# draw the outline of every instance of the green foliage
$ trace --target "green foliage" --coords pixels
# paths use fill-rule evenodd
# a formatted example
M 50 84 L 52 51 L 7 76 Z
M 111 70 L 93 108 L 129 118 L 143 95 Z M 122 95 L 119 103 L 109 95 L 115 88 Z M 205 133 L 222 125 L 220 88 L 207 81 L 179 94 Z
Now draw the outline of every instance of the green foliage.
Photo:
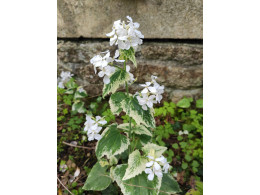
M 84 190 L 89 190 L 100 191 L 106 189 L 110 184 L 112 180 L 111 179 L 108 172 L 107 171 L 107 166 L 102 167 L 99 163 L 98 161 L 93 168 L 92 168 L 90 173 L 83 187 Z
M 202 177 L 203 155 L 203 115 L 202 111 L 203 105 L 203 101 L 204 100 L 200 99 L 194 102 L 192 98 L 184 98 L 175 105 L 173 102 L 168 103 L 164 102 L 163 106 L 155 109 L 155 113 L 157 124 L 160 124 L 156 128 L 154 133 L 153 142 L 159 144 L 159 145 L 168 147 L 168 150 L 164 153 L 167 154 L 167 160 L 172 163 L 173 171 L 180 172 L 184 170 L 185 174 L 184 180 L 189 181 L 189 179 L 192 175 L 198 177 Z M 183 131 L 188 130 L 188 135 L 185 134 L 179 135 L 179 131 Z
M 133 118 L 138 125 L 142 123 L 143 124 L 148 127 L 150 127 L 154 128 L 155 126 L 155 122 L 154 120 L 152 111 L 150 109 L 144 110 L 142 108 L 142 106 L 141 106 L 136 98 L 132 96 L 128 96 L 126 93 L 120 92 L 118 92 L 111 95 L 109 102 L 111 109 L 111 110 L 114 114 L 118 114 L 122 111 L 126 112 L 127 115 Z
M 96 155 L 98 159 L 106 155 L 108 159 L 115 155 L 120 154 L 129 148 L 128 147 L 128 146 L 130 143 L 129 139 L 124 135 L 120 133 L 119 129 L 117 128 L 117 124 L 113 124 L 111 125 L 105 129 L 101 135 L 102 137 L 98 142 L 96 148 Z

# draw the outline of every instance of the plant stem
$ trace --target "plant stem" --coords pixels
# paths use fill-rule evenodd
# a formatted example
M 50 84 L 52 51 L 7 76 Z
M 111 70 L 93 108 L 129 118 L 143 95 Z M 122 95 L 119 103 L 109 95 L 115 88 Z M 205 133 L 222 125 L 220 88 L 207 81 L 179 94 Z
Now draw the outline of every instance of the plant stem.
M 132 135 L 131 128 L 132 130 L 131 125 L 131 119 L 132 119 L 129 115 L 129 137 L 130 141 L 135 139 L 134 138 L 134 136 L 132 140 Z M 127 80 L 125 83 L 127 95 L 129 99 L 129 92 Z M 124 64 L 124 68 L 126 72 L 126 57 L 124 57 L 124 61 L 125 59 Z M 131 146 L 130 144 L 130 148 L 129 155 L 131 151 Z

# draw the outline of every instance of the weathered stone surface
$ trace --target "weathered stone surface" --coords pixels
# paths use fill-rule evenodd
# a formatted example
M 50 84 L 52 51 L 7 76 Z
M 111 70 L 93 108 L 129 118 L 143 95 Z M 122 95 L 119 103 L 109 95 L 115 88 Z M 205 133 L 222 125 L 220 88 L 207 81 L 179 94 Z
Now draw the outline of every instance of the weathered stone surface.
M 104 38 L 106 33 L 110 32 L 112 27 L 113 21 L 120 19 L 124 20 L 127 15 L 131 16 L 133 20 L 140 23 L 140 29 L 146 38 L 164 38 L 187 39 L 202 39 L 203 35 L 203 0 L 109 0 L 58 0 L 58 37 L 75 37 L 98 38 Z
M 131 65 L 131 71 L 137 79 L 137 81 L 130 89 L 132 93 L 140 89 L 138 84 L 150 81 L 150 76 L 154 75 L 158 76 L 158 82 L 166 86 L 166 88 L 164 97 L 176 101 L 183 96 L 199 98 L 202 93 L 203 78 L 202 55 L 202 46 L 194 44 L 159 43 L 148 42 L 150 43 L 145 43 L 140 47 L 136 53 L 136 57 L 138 65 L 137 69 Z M 58 73 L 62 70 L 69 70 L 74 74 L 77 80 L 87 91 L 90 96 L 95 96 L 102 93 L 103 83 L 102 79 L 95 75 L 93 67 L 89 62 L 92 57 L 100 52 L 110 49 L 108 42 L 86 41 L 81 41 L 77 42 L 60 40 L 58 43 Z

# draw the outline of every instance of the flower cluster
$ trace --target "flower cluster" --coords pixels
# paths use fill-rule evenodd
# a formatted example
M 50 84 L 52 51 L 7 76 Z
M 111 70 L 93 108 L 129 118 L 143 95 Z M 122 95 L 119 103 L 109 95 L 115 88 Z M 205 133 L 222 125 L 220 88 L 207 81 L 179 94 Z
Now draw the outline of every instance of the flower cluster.
M 93 57 L 90 61 L 94 66 L 95 73 L 97 72 L 96 68 L 99 68 L 100 70 L 100 72 L 98 74 L 99 77 L 104 77 L 103 80 L 105 84 L 108 84 L 110 81 L 109 77 L 116 71 L 115 67 L 109 66 L 109 62 L 110 63 L 114 61 L 119 62 L 124 62 L 124 60 L 121 60 L 115 59 L 119 57 L 119 52 L 120 51 L 116 50 L 114 58 L 110 57 L 110 53 L 109 51 L 103 52 L 101 53 L 105 53 L 105 56 L 97 55 Z
M 104 125 L 108 122 L 104 120 L 101 120 L 103 119 L 99 116 L 96 116 L 96 118 L 91 118 L 91 116 L 87 115 L 86 116 L 86 121 L 84 125 L 85 125 L 84 130 L 85 131 L 87 131 L 88 140 L 91 141 L 95 139 L 98 140 L 99 140 L 103 137 L 98 133 L 102 130 L 102 127 L 100 127 L 100 125 Z
M 146 109 L 147 111 L 147 107 L 152 108 L 153 108 L 153 104 L 158 102 L 159 104 L 162 98 L 162 94 L 164 93 L 164 88 L 163 84 L 162 86 L 157 83 L 156 80 L 157 77 L 152 75 L 151 77 L 152 81 L 150 82 L 146 82 L 145 84 L 141 84 L 139 85 L 145 88 L 140 92 L 142 93 L 137 93 L 137 99 L 139 103 L 145 111 Z
M 189 134 L 187 130 L 183 130 L 185 131 L 179 131 L 179 135 L 188 135 Z
M 149 167 L 145 169 L 145 173 L 148 174 L 148 180 L 153 180 L 155 174 L 157 177 L 162 178 L 163 174 L 162 171 L 164 171 L 164 173 L 167 173 L 169 168 L 169 165 L 166 158 L 163 156 L 158 157 L 160 158 L 155 158 L 155 156 L 147 156 L 150 162 L 146 163 L 146 167 Z
M 73 75 L 74 74 L 69 73 L 71 72 L 66 72 L 62 71 L 60 77 L 62 78 L 59 78 L 58 88 L 59 87 L 60 88 L 64 88 L 64 84 L 70 80 Z
M 110 36 L 110 45 L 118 45 L 119 50 L 120 49 L 124 49 L 128 50 L 130 47 L 134 47 L 134 48 L 143 43 L 141 42 L 143 42 L 141 38 L 144 38 L 144 36 L 138 29 L 140 25 L 139 23 L 134 23 L 131 17 L 127 15 L 128 23 L 127 25 L 124 21 L 119 20 L 115 21 L 113 26 L 112 28 L 112 32 L 106 34 L 109 38 Z

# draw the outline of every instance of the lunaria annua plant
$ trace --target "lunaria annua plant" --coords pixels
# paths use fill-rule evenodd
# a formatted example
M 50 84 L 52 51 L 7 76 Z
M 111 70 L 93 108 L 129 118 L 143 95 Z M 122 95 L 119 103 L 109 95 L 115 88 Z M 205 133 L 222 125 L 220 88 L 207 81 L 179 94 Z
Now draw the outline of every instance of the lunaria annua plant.
M 112 182 L 116 182 L 124 195 L 139 195 L 174 194 L 180 192 L 178 184 L 173 177 L 168 171 L 170 167 L 165 157 L 162 155 L 167 148 L 151 143 L 152 134 L 152 130 L 155 126 L 153 104 L 161 101 L 164 87 L 157 83 L 156 76 L 151 76 L 151 81 L 141 85 L 143 90 L 135 94 L 130 94 L 128 88 L 135 80 L 134 76 L 130 71 L 130 67 L 125 63 L 131 60 L 137 69 L 137 64 L 135 58 L 135 49 L 142 44 L 144 36 L 138 29 L 140 25 L 133 22 L 131 17 L 127 16 L 127 22 L 119 20 L 115 21 L 111 32 L 106 35 L 110 38 L 110 44 L 119 46 L 112 58 L 109 50 L 93 57 L 90 61 L 93 64 L 95 72 L 99 77 L 103 77 L 104 84 L 103 91 L 103 98 L 111 93 L 109 102 L 111 110 L 115 115 L 119 115 L 121 112 L 125 112 L 130 118 L 129 123 L 119 124 L 112 124 L 105 128 L 101 134 L 102 126 L 107 123 L 99 116 L 94 117 L 87 115 L 84 131 L 87 131 L 88 140 L 98 140 L 95 151 L 98 161 L 92 169 L 87 179 L 83 188 L 85 190 L 101 191 L 106 189 Z M 117 92 L 117 88 L 124 85 L 126 92 Z M 132 119 L 136 122 L 133 124 Z

